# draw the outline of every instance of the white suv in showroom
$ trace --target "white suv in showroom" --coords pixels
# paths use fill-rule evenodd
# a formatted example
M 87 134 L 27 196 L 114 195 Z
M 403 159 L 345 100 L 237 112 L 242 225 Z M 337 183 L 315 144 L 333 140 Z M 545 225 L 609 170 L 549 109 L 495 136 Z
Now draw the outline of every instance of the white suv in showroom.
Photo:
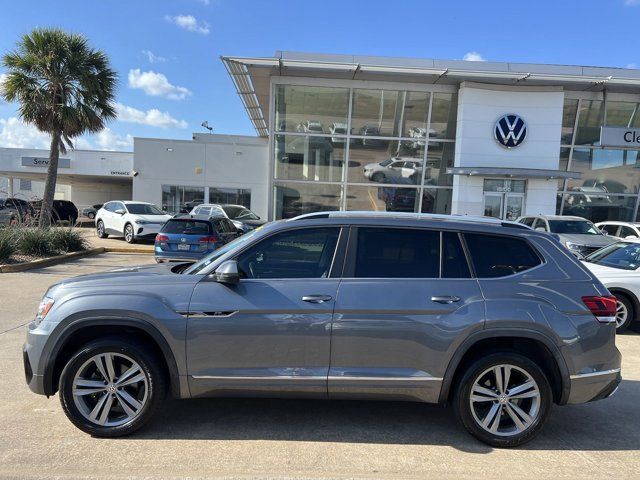
M 125 241 L 132 243 L 140 239 L 153 239 L 165 223 L 172 217 L 164 212 L 155 205 L 150 203 L 133 201 L 111 201 L 106 203 L 98 211 L 95 218 L 97 235 L 100 238 L 105 238 L 111 235 L 124 237 Z

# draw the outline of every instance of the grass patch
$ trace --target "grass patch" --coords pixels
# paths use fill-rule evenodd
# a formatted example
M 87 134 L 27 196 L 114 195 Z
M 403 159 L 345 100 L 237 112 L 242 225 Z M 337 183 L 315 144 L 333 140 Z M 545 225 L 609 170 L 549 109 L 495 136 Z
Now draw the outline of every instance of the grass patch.
M 17 248 L 16 244 L 15 233 L 13 229 L 5 227 L 6 228 L 0 228 L 0 261 L 6 261 L 16 252 Z
M 83 251 L 87 249 L 87 242 L 84 236 L 77 230 L 70 228 L 56 228 L 50 230 L 50 241 L 54 250 L 61 253 Z
M 30 228 L 20 228 L 16 230 L 16 244 L 18 252 L 27 255 L 39 257 L 44 257 L 53 255 L 57 252 L 52 243 L 52 229 Z

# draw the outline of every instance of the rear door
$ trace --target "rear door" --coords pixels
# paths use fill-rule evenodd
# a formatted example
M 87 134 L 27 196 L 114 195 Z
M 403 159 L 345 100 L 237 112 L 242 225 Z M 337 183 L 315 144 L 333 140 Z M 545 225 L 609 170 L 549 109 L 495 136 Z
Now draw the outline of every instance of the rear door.
M 328 384 L 330 397 L 393 398 L 427 401 L 437 401 L 448 358 L 463 339 L 471 332 L 482 328 L 484 316 L 483 300 L 477 281 L 472 277 L 459 234 L 419 228 L 391 227 L 358 227 L 351 230 L 344 276 L 338 292 L 332 329 L 331 362 Z

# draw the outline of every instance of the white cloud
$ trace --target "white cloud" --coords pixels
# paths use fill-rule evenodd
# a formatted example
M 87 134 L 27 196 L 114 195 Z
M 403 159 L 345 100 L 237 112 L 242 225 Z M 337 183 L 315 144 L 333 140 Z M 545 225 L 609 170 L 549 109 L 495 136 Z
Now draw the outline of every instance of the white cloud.
M 209 6 L 211 4 L 211 0 L 198 0 L 199 2 L 200 3 L 206 6 Z
M 147 58 L 149 62 L 153 64 L 158 63 L 165 63 L 167 60 L 167 58 L 157 55 L 156 55 L 152 52 L 148 50 L 142 50 L 142 52 Z
M 640 5 L 640 0 L 625 0 L 624 5 L 627 6 L 635 6 Z
M 11 117 L 7 119 L 0 119 L 0 146 L 10 148 L 44 148 L 48 149 L 50 145 L 50 136 L 46 133 L 39 131 L 35 126 L 22 122 L 18 117 Z
M 208 35 L 210 32 L 210 28 L 209 24 L 205 21 L 199 22 L 194 16 L 190 15 L 180 15 L 172 16 L 166 15 L 165 20 L 172 23 L 185 30 L 192 32 L 198 33 L 204 35 Z
M 466 53 L 463 58 L 464 61 L 477 61 L 481 62 L 485 60 L 481 54 L 477 52 L 473 51 Z
M 638 68 L 637 64 L 634 63 L 630 63 L 626 65 L 626 68 L 631 69 L 636 69 Z
M 99 147 L 104 150 L 132 150 L 133 146 L 133 138 L 131 134 L 122 135 L 115 133 L 109 128 L 105 128 L 96 135 L 96 140 Z
M 4 73 L 0 73 L 0 105 L 6 103 L 4 99 L 1 94 L 2 92 L 2 86 L 3 82 L 7 79 L 8 75 L 9 74 Z
M 87 139 L 83 137 L 80 137 L 73 140 L 73 144 L 75 149 L 89 150 L 94 149 L 94 147 L 91 142 Z
M 116 102 L 115 106 L 118 113 L 118 120 L 125 122 L 141 124 L 155 127 L 166 128 L 172 127 L 175 128 L 187 128 L 188 125 L 186 121 L 173 118 L 169 113 L 161 111 L 157 109 L 152 109 L 145 111 L 140 110 Z
M 182 100 L 192 94 L 187 88 L 171 84 L 165 75 L 150 70 L 143 72 L 139 69 L 131 69 L 128 74 L 128 84 L 131 88 L 143 90 L 147 95 L 156 96 L 161 96 L 173 100 Z

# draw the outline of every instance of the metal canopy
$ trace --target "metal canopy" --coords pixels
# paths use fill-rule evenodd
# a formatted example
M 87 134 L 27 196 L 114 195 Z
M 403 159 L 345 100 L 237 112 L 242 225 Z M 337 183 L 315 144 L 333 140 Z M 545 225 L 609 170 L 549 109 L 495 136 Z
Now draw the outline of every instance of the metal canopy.
M 347 79 L 456 85 L 464 81 L 470 81 L 500 85 L 558 86 L 571 90 L 586 91 L 603 91 L 626 93 L 640 93 L 640 70 L 621 68 L 493 62 L 378 57 L 349 55 L 313 54 L 294 52 L 276 52 L 275 57 L 221 57 L 259 136 L 268 136 L 269 92 L 270 76 L 293 76 L 319 78 Z
M 486 176 L 510 178 L 555 179 L 580 179 L 583 175 L 579 172 L 557 170 L 518 168 L 488 167 L 454 167 L 445 169 L 447 174 L 473 176 Z

